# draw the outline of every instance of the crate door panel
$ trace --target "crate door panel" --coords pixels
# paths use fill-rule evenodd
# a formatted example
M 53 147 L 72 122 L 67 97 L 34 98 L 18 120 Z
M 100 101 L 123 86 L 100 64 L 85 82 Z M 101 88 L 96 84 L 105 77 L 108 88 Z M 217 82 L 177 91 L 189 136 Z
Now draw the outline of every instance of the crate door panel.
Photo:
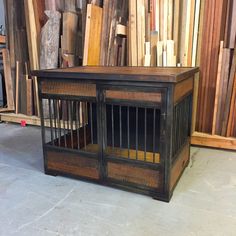
M 160 109 L 161 105 L 161 92 L 155 91 L 149 92 L 137 90 L 138 91 L 120 90 L 106 90 L 105 93 L 104 116 L 104 150 L 103 150 L 107 165 L 106 168 L 107 178 L 115 180 L 129 183 L 148 187 L 157 188 L 158 182 L 152 183 L 155 177 L 156 181 L 160 181 L 161 172 L 156 170 L 150 170 L 150 165 L 153 169 L 160 167 L 160 125 L 161 113 Z M 130 164 L 133 166 L 129 168 L 131 172 L 126 170 L 128 166 L 125 164 Z M 151 177 L 144 177 L 145 173 L 151 173 Z M 116 174 L 118 168 L 120 175 Z M 134 175 L 140 174 L 140 178 Z M 113 164 L 118 161 L 119 164 Z
M 43 131 L 43 141 L 45 156 L 46 172 L 58 172 L 85 178 L 95 179 L 98 180 L 100 176 L 100 156 L 101 148 L 99 148 L 97 117 L 98 115 L 97 107 L 96 86 L 92 84 L 70 82 L 66 83 L 59 81 L 49 81 L 51 82 L 41 84 L 41 108 Z

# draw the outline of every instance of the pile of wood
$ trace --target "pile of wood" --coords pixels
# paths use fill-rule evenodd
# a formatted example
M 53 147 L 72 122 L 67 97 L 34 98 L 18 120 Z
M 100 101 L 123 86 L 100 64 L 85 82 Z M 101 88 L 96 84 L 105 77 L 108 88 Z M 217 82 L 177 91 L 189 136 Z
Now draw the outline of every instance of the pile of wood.
M 198 104 L 197 131 L 230 137 L 236 137 L 236 67 L 236 4 L 236 0 L 218 1 L 210 0 L 205 3 L 204 19 L 202 43 L 200 66 L 200 72 L 199 95 Z

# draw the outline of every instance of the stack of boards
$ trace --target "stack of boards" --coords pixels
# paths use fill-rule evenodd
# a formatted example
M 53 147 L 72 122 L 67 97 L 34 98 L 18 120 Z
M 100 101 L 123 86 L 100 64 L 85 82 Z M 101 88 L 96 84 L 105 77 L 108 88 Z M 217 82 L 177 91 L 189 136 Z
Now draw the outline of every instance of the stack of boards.
M 236 0 L 220 0 L 218 1 L 210 0 L 205 3 L 203 32 L 202 47 L 200 58 L 200 67 L 201 71 L 199 87 L 198 112 L 197 123 L 196 125 L 197 131 L 227 137 L 236 137 Z
M 196 114 L 196 131 L 230 137 L 236 137 L 236 88 L 235 69 L 236 65 L 235 46 L 236 24 L 236 0 L 211 0 L 205 1 L 195 0 L 49 0 L 4 0 L 6 17 L 7 39 L 7 50 L 5 51 L 6 79 L 11 82 L 7 89 L 7 109 L 28 115 L 39 115 L 37 78 L 30 76 L 30 70 L 77 66 L 90 66 L 94 65 L 111 66 L 200 66 L 199 83 L 199 89 Z

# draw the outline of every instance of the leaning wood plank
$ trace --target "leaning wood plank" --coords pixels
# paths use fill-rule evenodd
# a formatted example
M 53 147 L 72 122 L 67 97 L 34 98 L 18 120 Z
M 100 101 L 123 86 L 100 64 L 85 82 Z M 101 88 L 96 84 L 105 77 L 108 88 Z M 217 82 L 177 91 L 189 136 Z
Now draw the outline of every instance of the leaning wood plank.
M 1 49 L 1 51 L 3 58 L 3 64 L 4 72 L 5 84 L 7 100 L 7 106 L 8 110 L 14 110 L 15 108 L 13 92 L 12 78 L 11 71 L 10 59 L 9 52 L 7 49 Z
M 158 41 L 157 44 L 157 66 L 163 66 L 163 41 Z
M 178 50 L 179 36 L 179 29 L 180 17 L 179 12 L 180 14 L 180 0 L 175 0 L 174 3 L 174 14 L 173 31 L 173 37 L 175 44 L 175 52 L 174 50 L 177 60 L 178 62 L 179 60 Z
M 189 22 L 188 35 L 189 33 L 188 38 L 188 45 L 186 49 L 187 49 L 186 54 L 187 52 L 187 66 L 190 66 L 191 68 L 192 62 L 192 57 L 193 41 L 194 25 L 195 8 L 195 0 L 190 0 L 190 7 L 189 12 L 190 10 Z
M 27 29 L 28 46 L 29 50 L 30 64 L 31 69 L 34 70 L 39 69 L 39 53 L 38 48 L 39 50 L 38 43 L 38 27 L 36 23 L 34 10 L 33 1 L 34 0 L 24 0 L 25 6 L 26 25 Z
M 101 36 L 102 16 L 102 8 L 99 7 L 95 5 L 89 4 L 88 3 L 87 10 L 86 28 L 85 35 L 84 56 L 83 61 L 83 65 L 99 65 L 100 61 L 100 42 Z
M 174 54 L 174 41 L 172 40 L 167 40 L 167 66 L 174 67 L 176 66 L 176 56 Z
M 136 66 L 138 65 L 137 46 L 137 20 L 136 3 L 137 5 L 136 0 L 129 0 L 129 17 L 130 35 L 130 43 L 129 48 L 130 46 L 130 51 L 131 57 L 130 55 L 131 61 L 131 66 Z
M 199 33 L 199 28 L 200 12 L 200 2 L 201 2 L 200 0 L 196 0 L 195 5 L 196 3 L 195 7 L 195 11 L 194 22 L 193 31 L 192 54 L 192 64 L 191 62 L 192 67 L 195 67 L 197 63 L 197 48 Z
M 152 31 L 151 34 L 150 38 L 151 40 L 151 66 L 157 66 L 157 48 L 158 36 L 158 32 L 156 31 Z
M 235 110 L 236 94 L 236 72 L 234 75 L 234 80 L 233 91 L 231 99 L 230 108 L 229 118 L 227 126 L 227 131 L 226 136 L 228 137 L 232 135 L 232 129 L 233 123 L 236 123 L 232 120 L 235 120 L 235 113 L 234 115 L 236 108 Z
M 224 42 L 222 41 L 221 40 L 220 49 L 218 64 L 218 67 L 216 83 L 216 88 L 215 97 L 214 108 L 213 119 L 212 130 L 212 134 L 215 135 L 216 133 L 216 121 L 218 110 L 218 106 L 220 91 L 221 87 L 220 86 L 221 73 L 222 65 L 223 49 L 223 46 Z
M 167 38 L 168 40 L 172 40 L 173 38 L 173 3 L 174 5 L 173 0 L 168 0 L 168 10 L 167 23 L 168 21 L 167 30 Z
M 203 133 L 195 132 L 194 132 L 191 138 L 191 144 L 194 145 L 202 146 L 219 148 L 223 149 L 236 150 L 236 138 L 228 138 L 216 135 L 211 135 Z
M 142 0 L 137 0 L 137 37 L 137 52 L 138 62 L 138 66 L 142 66 L 144 61 L 144 51 L 145 33 L 145 28 L 144 30 L 145 22 L 145 16 L 144 1 Z
M 224 62 L 222 70 L 222 79 L 221 84 L 222 82 L 221 88 L 221 92 L 220 96 L 221 100 L 218 107 L 218 116 L 216 130 L 216 134 L 221 135 L 222 128 L 224 115 L 224 111 L 226 100 L 227 91 L 227 87 L 229 79 L 230 59 L 230 49 L 224 49 L 225 53 L 225 57 L 223 59 Z
M 16 88 L 15 93 L 16 91 L 15 96 L 15 107 L 16 105 L 15 109 L 15 113 L 18 114 L 19 110 L 19 61 L 17 61 L 16 64 Z
M 40 69 L 48 69 L 57 68 L 58 66 L 58 55 L 59 41 L 60 21 L 61 15 L 59 12 L 55 11 L 50 11 L 49 10 L 45 11 L 46 16 L 47 15 L 48 19 L 47 23 L 43 26 L 41 34 L 40 58 Z
M 226 135 L 227 129 L 228 117 L 229 119 L 230 104 L 232 96 L 234 83 L 234 79 L 236 71 L 236 45 L 235 43 L 234 53 L 232 62 L 230 72 L 228 83 L 226 96 L 224 109 L 223 116 L 222 130 L 221 135 L 224 136 Z
M 75 54 L 76 45 L 76 41 L 78 22 L 78 16 L 76 13 L 70 12 L 64 12 L 63 15 L 62 40 L 61 45 L 62 49 L 62 54 Z M 58 22 L 60 22 L 60 20 L 59 16 L 57 16 Z M 58 29 L 59 31 L 59 26 Z

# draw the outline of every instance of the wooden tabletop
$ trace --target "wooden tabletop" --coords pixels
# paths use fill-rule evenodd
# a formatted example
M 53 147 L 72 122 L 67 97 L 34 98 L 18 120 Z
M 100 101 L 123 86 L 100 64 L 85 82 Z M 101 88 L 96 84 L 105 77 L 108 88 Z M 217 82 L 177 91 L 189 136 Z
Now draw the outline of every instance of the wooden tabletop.
M 61 69 L 39 70 L 32 72 L 32 75 L 41 78 L 65 78 L 82 79 L 111 80 L 120 81 L 141 81 L 146 82 L 150 81 L 155 82 L 178 82 L 184 79 L 191 77 L 200 70 L 196 66 L 195 68 L 183 67 L 115 67 L 109 66 L 111 67 L 95 66 L 88 66 L 86 67 L 77 67 Z

